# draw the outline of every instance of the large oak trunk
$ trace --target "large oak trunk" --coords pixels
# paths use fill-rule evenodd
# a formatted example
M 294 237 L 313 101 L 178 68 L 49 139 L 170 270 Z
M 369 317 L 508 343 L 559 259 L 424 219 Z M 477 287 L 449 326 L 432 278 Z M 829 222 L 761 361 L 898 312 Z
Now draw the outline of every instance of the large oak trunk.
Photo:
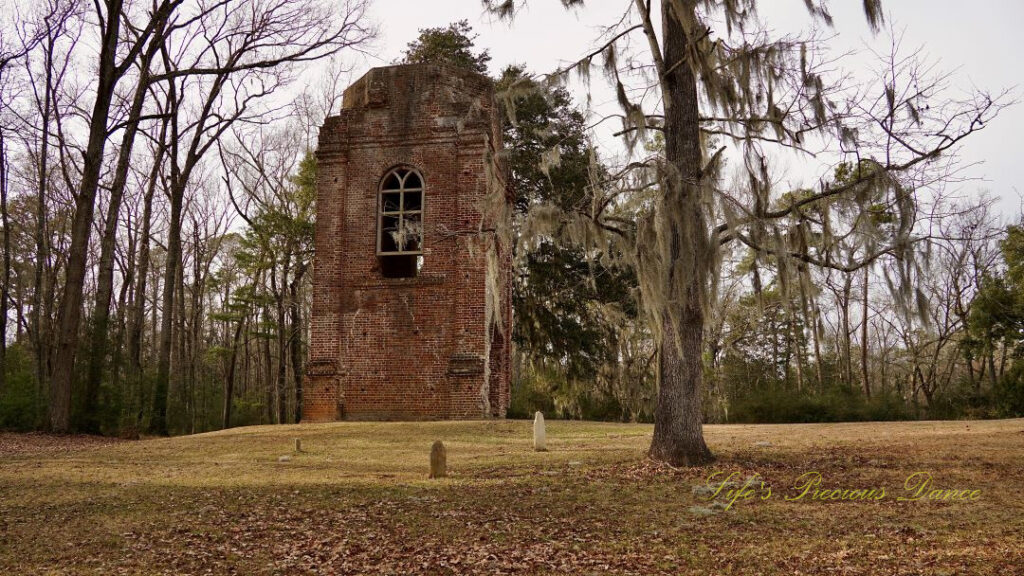
M 82 431 L 95 433 L 99 432 L 98 407 L 98 396 L 108 350 L 111 299 L 113 294 L 114 256 L 120 209 L 127 182 L 132 153 L 149 83 L 149 72 L 150 64 L 162 39 L 162 25 L 140 62 L 140 73 L 122 140 L 109 197 L 108 211 L 102 238 L 97 283 L 97 296 L 94 305 L 91 342 L 92 348 L 88 365 L 83 404 Z
M 57 339 L 50 390 L 49 425 L 53 432 L 69 432 L 71 423 L 72 384 L 75 360 L 78 349 L 84 285 L 90 236 L 108 129 L 107 123 L 115 86 L 118 77 L 115 62 L 121 14 L 121 1 L 115 0 L 107 5 L 106 27 L 101 50 L 95 102 L 90 119 L 88 144 L 84 156 L 84 164 L 71 229 L 71 244 L 68 252 L 65 285 L 58 315 Z
M 713 257 L 699 190 L 702 164 L 699 127 L 697 81 L 692 69 L 685 61 L 688 38 L 672 6 L 690 11 L 688 17 L 692 19 L 693 4 L 686 1 L 677 3 L 663 2 L 664 59 L 667 72 L 662 82 L 665 113 L 665 132 L 667 173 L 663 219 L 668 212 L 676 215 L 668 229 L 671 261 L 667 277 L 671 298 L 662 314 L 662 335 L 658 370 L 659 392 L 650 457 L 677 466 L 700 465 L 714 460 L 702 434 L 702 360 L 704 319 L 703 300 L 711 268 L 702 260 Z

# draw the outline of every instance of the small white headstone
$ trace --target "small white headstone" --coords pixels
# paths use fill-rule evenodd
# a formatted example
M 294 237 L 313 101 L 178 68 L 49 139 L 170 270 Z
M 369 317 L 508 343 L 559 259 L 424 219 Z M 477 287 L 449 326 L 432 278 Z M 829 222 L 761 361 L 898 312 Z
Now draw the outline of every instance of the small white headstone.
M 546 451 L 546 437 L 545 424 L 543 415 L 540 411 L 536 411 L 533 427 L 534 441 L 534 447 L 535 451 Z
M 283 455 L 278 458 L 278 462 L 287 462 L 291 461 L 291 456 L 287 455 Z

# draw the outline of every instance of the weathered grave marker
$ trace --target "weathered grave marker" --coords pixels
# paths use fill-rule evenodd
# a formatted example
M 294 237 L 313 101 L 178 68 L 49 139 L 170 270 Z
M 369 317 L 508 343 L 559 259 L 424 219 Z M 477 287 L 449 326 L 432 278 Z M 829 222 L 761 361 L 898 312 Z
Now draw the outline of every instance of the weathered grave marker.
M 433 442 L 430 455 L 430 473 L 429 478 L 441 478 L 446 476 L 446 450 L 444 444 L 440 440 Z

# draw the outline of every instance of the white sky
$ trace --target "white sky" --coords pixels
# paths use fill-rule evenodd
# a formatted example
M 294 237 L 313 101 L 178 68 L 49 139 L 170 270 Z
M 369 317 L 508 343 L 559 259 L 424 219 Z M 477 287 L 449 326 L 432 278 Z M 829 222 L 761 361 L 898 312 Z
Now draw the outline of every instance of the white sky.
M 417 37 L 419 28 L 444 26 L 453 21 L 467 19 L 478 34 L 477 47 L 490 49 L 492 73 L 511 63 L 523 63 L 533 72 L 547 72 L 590 51 L 600 26 L 614 23 L 631 2 L 624 0 L 590 0 L 582 10 L 566 11 L 558 0 L 532 0 L 511 24 L 496 20 L 484 13 L 479 0 L 375 0 L 371 15 L 380 25 L 381 36 L 375 52 L 378 56 L 357 67 L 355 75 L 361 75 L 365 68 L 398 60 L 407 43 Z M 965 91 L 975 87 L 993 92 L 1016 87 L 1015 96 L 1024 95 L 1024 0 L 978 0 L 968 3 L 958 0 L 882 0 L 888 21 L 904 31 L 904 45 L 909 49 L 922 46 L 927 57 L 938 61 L 941 69 L 955 72 L 954 83 Z M 960 155 L 966 163 L 981 162 L 965 173 L 976 180 L 957 185 L 962 194 L 973 194 L 984 189 L 1001 198 L 1000 206 L 1009 219 L 1021 213 L 1024 177 L 1024 105 L 1017 105 L 1003 112 L 992 125 L 968 140 Z M 873 38 L 863 16 L 861 0 L 833 0 L 830 7 L 836 23 L 834 40 L 829 43 L 835 52 L 861 51 L 843 64 L 848 70 L 865 72 L 875 68 L 875 61 L 866 53 L 866 45 L 887 49 L 885 37 Z M 761 0 L 760 14 L 777 32 L 794 32 L 809 29 L 810 23 L 803 0 Z M 813 159 L 806 166 L 789 166 L 799 182 L 821 172 Z M 597 90 L 592 104 L 597 108 L 612 100 L 610 91 Z M 594 73 L 593 87 L 604 86 L 599 73 Z M 577 95 L 578 103 L 586 102 L 582 89 Z

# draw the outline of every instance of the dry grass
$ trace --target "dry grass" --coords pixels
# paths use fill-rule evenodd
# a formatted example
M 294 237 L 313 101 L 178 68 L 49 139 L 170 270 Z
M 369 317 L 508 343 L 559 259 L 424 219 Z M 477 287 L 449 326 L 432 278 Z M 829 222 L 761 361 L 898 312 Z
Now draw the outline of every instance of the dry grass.
M 530 422 L 347 423 L 246 428 L 187 437 L 127 442 L 31 435 L 0 435 L 0 574 L 464 574 L 468 573 L 651 574 L 1024 574 L 1024 420 L 1003 421 L 731 426 L 707 426 L 707 440 L 720 459 L 712 466 L 684 471 L 655 466 L 643 458 L 652 431 L 649 426 L 548 421 L 548 453 L 531 451 Z M 695 490 L 713 473 L 759 474 L 773 490 L 770 498 L 740 501 L 724 512 Z M 798 476 L 820 471 L 825 488 L 886 488 L 881 501 L 786 501 Z M 920 471 L 931 473 L 936 487 L 981 490 L 974 502 L 897 501 L 908 475 Z M 437 438 L 446 442 L 451 477 L 427 481 L 429 446 Z M 304 453 L 291 453 L 295 437 L 302 438 Z

